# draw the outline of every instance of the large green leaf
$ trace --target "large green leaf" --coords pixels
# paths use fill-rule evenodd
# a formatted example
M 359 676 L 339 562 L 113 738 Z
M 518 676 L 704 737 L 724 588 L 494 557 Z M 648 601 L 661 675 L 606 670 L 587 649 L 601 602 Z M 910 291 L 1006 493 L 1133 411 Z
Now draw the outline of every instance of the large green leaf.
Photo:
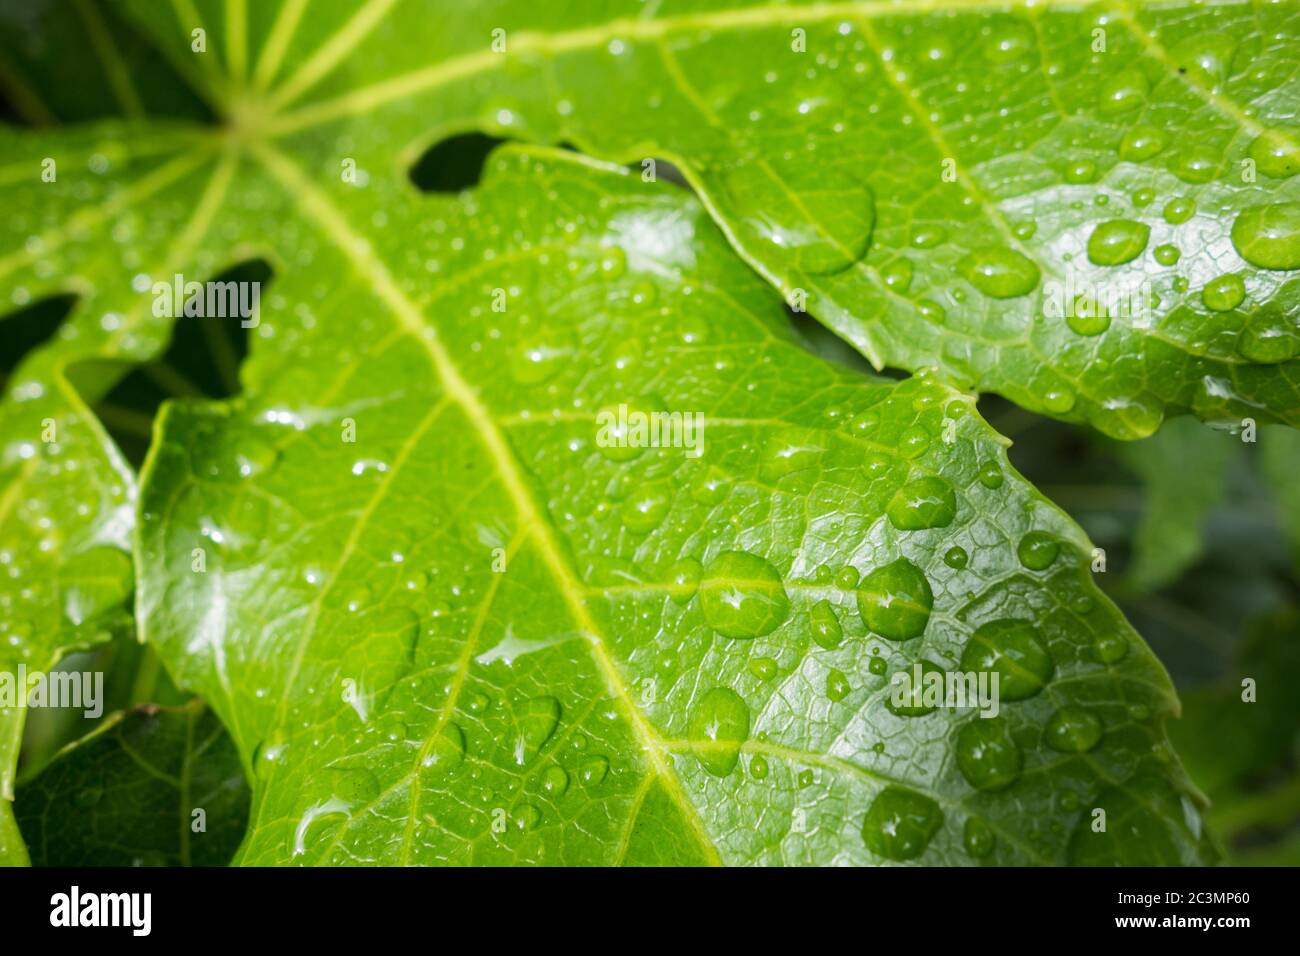
M 784 331 L 780 301 L 731 258 L 698 204 L 671 188 L 561 154 L 509 150 L 493 161 L 481 190 L 457 200 L 399 201 L 399 182 L 316 183 L 292 157 L 259 147 L 263 168 L 240 168 L 246 223 L 283 267 L 237 402 L 168 406 L 142 483 L 142 624 L 182 680 L 213 701 L 253 769 L 255 807 L 242 862 L 793 862 L 970 861 L 965 844 L 1000 861 L 1197 860 L 1160 726 L 1175 706 L 1163 671 L 1088 578 L 1086 540 L 1006 466 L 1003 446 L 957 393 L 924 377 L 897 384 L 865 381 L 808 355 Z M 924 659 L 944 669 L 974 669 L 990 648 L 1014 655 L 997 721 L 950 710 L 902 717 L 885 706 L 891 675 Z M 616 406 L 704 415 L 704 453 L 600 447 L 597 410 Z M 1138 842 L 1089 830 L 1091 807 L 1104 806 L 1144 834 Z M 195 547 L 208 554 L 205 572 L 191 572 Z M 504 312 L 492 311 L 493 289 L 506 289 Z
M 394 148 L 471 125 L 542 141 L 575 143 L 589 153 L 629 163 L 664 156 L 679 164 L 737 250 L 794 302 L 806 292 L 808 309 L 880 366 L 940 367 L 956 380 L 1126 439 L 1150 434 L 1170 410 L 1235 421 L 1246 415 L 1300 424 L 1300 282 L 1300 144 L 1294 118 L 1300 96 L 1296 5 L 1288 3 L 1115 2 L 1026 5 L 988 0 L 929 3 L 774 3 L 701 0 L 650 5 L 617 0 L 565 6 L 518 2 L 484 3 L 450 13 L 421 3 L 320 6 L 285 47 L 278 89 L 242 107 L 248 122 L 321 157 L 346 156 L 379 125 Z M 1109 320 L 1074 314 L 1079 294 L 1113 302 Z
M 469 116 L 496 69 L 437 57 L 472 17 L 442 35 L 401 8 L 230 3 L 141 19 L 228 120 L 217 133 L 146 124 L 5 135 L 8 216 L 0 295 L 20 304 L 72 289 L 80 296 L 62 334 L 18 366 L 0 414 L 5 440 L 5 663 L 47 667 L 67 649 L 98 640 L 132 587 L 120 551 L 130 530 L 131 476 L 86 405 L 162 349 L 172 322 L 151 312 L 150 282 L 180 272 L 201 279 L 255 254 L 277 270 L 234 402 L 174 404 L 163 414 L 140 496 L 138 622 L 180 681 L 213 702 L 253 775 L 254 809 L 242 862 L 965 862 L 1187 862 L 1209 854 L 1163 723 L 1177 707 L 1162 667 L 1088 579 L 1086 538 L 1007 466 L 1001 442 L 957 392 L 927 374 L 898 384 L 842 372 L 793 342 L 777 295 L 732 255 L 703 205 L 672 187 L 564 155 L 520 149 L 498 156 L 482 189 L 454 200 L 416 196 L 401 169 L 420 145 Z M 367 44 L 383 36 L 392 50 L 386 69 L 422 61 L 473 83 L 418 102 L 395 97 L 369 120 L 285 113 L 304 91 L 338 92 L 338 69 L 380 65 Z M 890 676 L 923 660 L 944 669 L 1002 668 L 1004 711 L 992 722 L 952 709 L 907 717 L 886 707 Z M 704 453 L 598 448 L 597 410 L 614 405 L 705 415 Z M 40 182 L 41 157 L 61 157 L 59 183 Z M 208 31 L 207 53 L 189 54 L 195 24 Z M 1093 832 L 1093 808 L 1107 809 L 1114 827 Z M 512 74 L 523 96 L 534 82 L 527 67 Z M 40 441 L 46 418 L 58 424 L 58 442 Z M 591 36 L 560 31 L 578 51 Z

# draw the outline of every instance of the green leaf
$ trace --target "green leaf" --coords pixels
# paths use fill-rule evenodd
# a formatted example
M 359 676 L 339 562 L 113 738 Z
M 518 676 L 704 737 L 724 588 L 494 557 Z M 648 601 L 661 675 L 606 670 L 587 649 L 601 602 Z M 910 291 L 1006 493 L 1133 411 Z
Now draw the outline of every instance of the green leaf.
M 167 405 L 141 485 L 142 624 L 180 681 L 212 700 L 253 769 L 255 807 L 242 863 L 627 862 L 971 862 L 965 842 L 1003 863 L 1120 857 L 1121 849 L 1088 828 L 1091 806 L 1178 803 L 1179 773 L 1154 756 L 1175 703 L 1162 669 L 1091 583 L 1079 530 L 1008 469 L 1002 444 L 959 394 L 924 376 L 901 383 L 865 380 L 808 355 L 786 331 L 779 300 L 730 255 L 698 204 L 676 190 L 563 154 L 515 149 L 496 154 L 479 190 L 459 198 L 400 202 L 401 184 L 376 176 L 365 190 L 311 178 L 297 159 L 263 147 L 234 180 L 261 211 L 244 222 L 284 268 L 235 402 Z M 924 660 L 943 669 L 998 671 L 1004 708 L 995 722 L 950 709 L 906 717 L 887 707 L 891 676 Z M 704 450 L 602 446 L 600 410 L 702 414 Z M 1150 817 L 1151 840 L 1122 859 L 1191 860 L 1204 852 L 1178 812 Z M 912 807 L 921 815 L 916 833 L 881 840 Z M 970 725 L 997 734 L 996 758 L 986 743 L 961 743 Z M 209 549 L 205 572 L 191 571 L 194 547 Z
M 247 824 L 249 793 L 235 749 L 217 717 L 197 700 L 178 708 L 143 707 L 113 715 L 95 732 L 67 748 L 33 780 L 20 785 L 14 810 L 35 865 L 65 866 L 224 865 L 235 852 Z
M 1196 862 L 1213 857 L 1163 728 L 1178 706 L 1162 666 L 1089 580 L 1086 537 L 1007 465 L 1003 441 L 971 411 L 971 399 L 927 373 L 899 383 L 854 374 L 808 354 L 794 338 L 777 294 L 733 255 L 705 202 L 614 167 L 533 147 L 497 153 L 481 188 L 455 198 L 416 196 L 402 170 L 432 133 L 460 127 L 500 76 L 484 30 L 472 59 L 439 59 L 479 12 L 434 39 L 385 4 L 300 6 L 196 4 L 137 19 L 226 118 L 218 131 L 152 123 L 4 134 L 6 199 L 0 297 L 21 304 L 75 288 L 80 298 L 60 334 L 17 367 L 0 413 L 5 443 L 0 543 L 12 569 L 0 588 L 8 639 L 0 665 L 48 666 L 68 649 L 102 640 L 131 590 L 130 566 L 120 566 L 136 492 L 130 472 L 88 407 L 163 349 L 173 321 L 153 313 L 152 282 L 178 273 L 201 280 L 257 255 L 275 268 L 236 400 L 166 405 L 140 485 L 135 547 L 138 625 L 180 683 L 212 702 L 252 777 L 253 811 L 239 862 L 540 862 L 565 863 Z M 1004 690 L 1000 716 L 889 701 L 890 678 L 913 667 L 997 674 Z M 384 70 L 423 65 L 441 81 L 376 103 L 372 118 L 287 112 L 306 93 L 373 92 L 377 39 L 392 51 Z M 601 440 L 600 411 L 702 414 L 704 447 L 637 448 Z M 580 53 L 608 27 L 581 33 L 581 11 L 529 42 Z M 1093 809 L 1104 809 L 1141 839 L 1093 830 Z M 862 220 L 861 208 L 823 201 L 837 229 Z M 510 74 L 522 97 L 541 89 L 527 63 Z M 60 157 L 58 183 L 40 182 L 44 156 Z M 825 248 L 799 253 L 800 268 L 825 265 Z M 748 11 L 701 13 L 698 27 Z M 207 30 L 205 51 L 190 53 L 193 30 Z M 67 593 L 96 585 L 68 614 Z
M 524 1 L 473 7 L 428 31 L 425 10 L 408 5 L 331 8 L 284 47 L 278 90 L 248 106 L 257 124 L 290 147 L 345 155 L 378 124 L 392 144 L 420 142 L 431 131 L 478 127 L 539 141 L 576 143 L 588 153 L 630 164 L 664 156 L 680 166 L 736 249 L 793 302 L 806 292 L 808 309 L 880 366 L 935 367 L 981 391 L 996 391 L 1029 408 L 1131 439 L 1152 433 L 1167 413 L 1190 411 L 1207 420 L 1255 418 L 1300 424 L 1300 337 L 1294 319 L 1300 295 L 1300 133 L 1293 122 L 1300 91 L 1295 5 L 1107 2 L 1031 7 L 977 0 L 944 4 L 746 2 L 649 9 L 632 2 L 590 2 L 560 11 Z M 1100 319 L 1088 301 L 1107 303 Z

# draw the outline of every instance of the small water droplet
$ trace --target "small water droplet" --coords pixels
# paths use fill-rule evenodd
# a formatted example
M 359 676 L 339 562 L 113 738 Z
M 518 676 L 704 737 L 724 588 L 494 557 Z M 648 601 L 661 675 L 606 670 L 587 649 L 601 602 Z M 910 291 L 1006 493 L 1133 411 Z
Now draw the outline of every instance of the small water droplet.
M 1244 260 L 1261 268 L 1273 270 L 1300 269 L 1300 202 L 1283 202 L 1248 209 L 1240 214 L 1235 221 L 1231 233 L 1232 243 Z
M 1059 542 L 1053 536 L 1041 531 L 1031 531 L 1022 537 L 1017 547 L 1017 554 L 1021 564 L 1030 570 L 1041 571 L 1051 566 L 1057 558 L 1060 549 Z
M 908 531 L 947 527 L 954 519 L 956 507 L 955 492 L 950 483 L 937 476 L 926 476 L 909 482 L 900 488 L 891 499 L 886 509 L 887 518 L 896 529 Z

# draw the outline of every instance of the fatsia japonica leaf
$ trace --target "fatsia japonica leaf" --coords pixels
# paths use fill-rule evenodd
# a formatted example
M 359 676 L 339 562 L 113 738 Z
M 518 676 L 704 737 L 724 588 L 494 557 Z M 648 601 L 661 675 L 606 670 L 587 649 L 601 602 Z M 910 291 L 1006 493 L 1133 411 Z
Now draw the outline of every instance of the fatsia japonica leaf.
M 401 149 L 435 131 L 473 126 L 543 141 L 575 143 L 587 153 L 651 168 L 654 156 L 678 163 L 736 249 L 796 306 L 811 311 L 880 366 L 940 367 L 953 379 L 1125 439 L 1148 435 L 1170 412 L 1191 411 L 1205 419 L 1255 418 L 1300 424 L 1300 283 L 1300 137 L 1294 120 L 1300 96 L 1296 6 L 1290 3 L 1114 2 L 1026 4 L 971 0 L 942 3 L 593 2 L 566 5 L 508 2 L 457 7 L 377 0 L 362 6 L 317 4 L 292 33 L 293 4 L 274 23 L 277 87 L 264 96 L 237 101 L 244 123 L 337 162 L 377 135 Z M 189 29 L 142 2 L 139 18 L 173 48 L 189 45 Z M 219 27 L 220 10 L 200 5 Z
M 234 745 L 213 713 L 197 700 L 177 708 L 141 707 L 111 715 L 95 732 L 69 746 L 33 779 L 20 784 L 14 809 L 34 864 L 60 866 L 225 865 L 238 847 L 247 821 L 249 793 Z
M 1164 671 L 1091 581 L 1082 533 L 1007 466 L 1004 443 L 972 412 L 970 399 L 925 375 L 900 383 L 866 380 L 807 354 L 788 333 L 779 298 L 731 254 L 699 204 L 675 188 L 562 153 L 510 148 L 494 155 L 480 189 L 455 199 L 409 197 L 394 176 L 357 188 L 264 145 L 233 179 L 232 202 L 279 270 L 237 401 L 168 404 L 141 481 L 141 624 L 179 680 L 212 701 L 252 769 L 254 806 L 241 863 L 358 863 L 1194 862 L 1208 854 L 1162 724 L 1177 708 Z M 889 701 L 892 676 L 912 668 L 1000 673 L 1002 702 L 998 717 Z M 635 422 L 651 412 L 701 416 L 701 443 L 647 448 Z M 1094 833 L 1094 807 L 1116 824 Z
M 60 334 L 20 362 L 5 390 L 0 520 L 1 665 L 46 668 L 68 649 L 100 640 L 133 590 L 127 547 L 135 518 L 139 627 L 181 682 L 211 701 L 252 775 L 253 809 L 241 862 L 1194 862 L 1210 856 L 1191 793 L 1163 732 L 1177 705 L 1161 665 L 1089 580 L 1085 536 L 1007 466 L 1002 442 L 970 409 L 970 399 L 928 373 L 901 383 L 861 378 L 811 356 L 793 340 L 771 280 L 793 281 L 750 248 L 682 147 L 705 202 L 616 168 L 536 149 L 500 153 L 481 188 L 456 199 L 419 197 L 403 173 L 431 137 L 473 122 L 516 126 L 551 58 L 581 54 L 583 86 L 621 88 L 596 66 L 647 39 L 766 32 L 786 8 L 690 8 L 658 18 L 590 21 L 602 8 L 444 11 L 414 4 L 219 4 L 131 5 L 135 20 L 223 118 L 215 131 L 151 122 L 4 135 L 7 211 L 0 297 L 19 306 L 71 291 L 78 299 Z M 276 269 L 241 377 L 245 395 L 226 403 L 178 402 L 162 414 L 141 491 L 89 408 L 128 370 L 160 355 L 173 323 L 153 310 L 155 280 L 210 277 L 254 255 Z M 1003 682 L 999 717 L 888 702 L 891 678 L 910 669 L 997 673 Z M 599 412 L 700 414 L 703 445 L 640 448 L 646 435 L 601 427 Z M 811 234 L 789 261 L 820 267 L 817 234 L 865 220 L 829 161 Z M 501 58 L 484 38 L 500 17 L 525 25 L 524 58 Z M 853 195 L 875 197 L 868 253 L 885 249 L 879 182 Z M 808 282 L 810 306 L 840 331 L 830 294 Z M 863 294 L 852 312 L 885 330 L 891 320 Z M 979 230 L 988 222 L 946 202 L 934 212 Z M 0 800 L 1 847 L 22 847 Z M 911 22 L 876 4 L 862 4 L 885 27 Z M 912 366 L 955 364 L 923 346 Z M 601 118 L 613 138 L 638 112 Z M 1276 412 L 1276 389 L 1243 393 Z M 1110 408 L 1136 434 L 1154 423 Z M 578 123 L 577 101 L 561 94 L 553 103 Z M 1007 373 L 1046 396 L 1025 365 Z M 1100 409 L 1082 390 L 1070 417 Z M 609 149 L 565 123 L 581 146 Z M 506 77 L 522 101 L 501 101 Z

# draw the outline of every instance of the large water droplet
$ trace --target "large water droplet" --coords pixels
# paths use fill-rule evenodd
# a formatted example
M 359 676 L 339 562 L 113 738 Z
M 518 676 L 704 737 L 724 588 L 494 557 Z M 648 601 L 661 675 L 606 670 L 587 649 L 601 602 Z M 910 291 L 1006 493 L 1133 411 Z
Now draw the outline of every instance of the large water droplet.
M 915 667 L 906 672 L 907 683 L 905 692 L 900 692 L 898 700 L 895 699 L 894 686 L 891 682 L 890 690 L 885 699 L 885 706 L 891 713 L 901 717 L 919 717 L 931 713 L 936 707 L 926 703 L 926 684 L 935 679 L 927 676 L 933 674 L 939 680 L 945 679 L 945 671 L 941 666 L 923 658 L 920 662 L 921 670 L 921 681 L 915 681 Z M 902 681 L 898 674 L 892 680 Z M 931 700 L 937 699 L 932 696 Z
M 857 605 L 863 620 L 872 631 L 892 640 L 901 641 L 918 637 L 925 631 L 933 605 L 933 594 L 927 578 L 917 566 L 905 558 L 901 558 L 873 571 L 860 582 L 857 594 Z
M 1130 262 L 1143 252 L 1149 240 L 1150 229 L 1147 225 L 1126 219 L 1117 219 L 1101 223 L 1094 230 L 1087 243 L 1087 253 L 1090 261 L 1097 265 L 1112 266 Z
M 656 481 L 640 486 L 632 492 L 622 506 L 623 523 L 631 532 L 639 534 L 647 533 L 657 528 L 670 511 L 672 498 L 672 488 L 666 481 Z
M 1023 536 L 1017 547 L 1017 554 L 1021 564 L 1030 570 L 1041 571 L 1051 566 L 1055 561 L 1059 553 L 1059 542 L 1053 536 L 1041 531 L 1032 531 Z
M 934 800 L 918 793 L 895 786 L 888 786 L 879 793 L 868 810 L 863 823 L 862 836 L 868 850 L 886 859 L 897 861 L 909 860 L 921 855 L 943 823 L 943 812 Z
M 1265 131 L 1253 141 L 1249 149 L 1249 157 L 1255 161 L 1258 171 L 1272 178 L 1288 178 L 1300 170 L 1300 149 L 1284 135 L 1275 131 Z
M 554 697 L 542 696 L 529 699 L 516 711 L 516 720 L 519 733 L 516 741 L 514 757 L 517 764 L 523 765 L 532 760 L 555 731 L 561 715 L 561 705 Z
M 1226 273 L 1209 280 L 1202 290 L 1202 302 L 1211 311 L 1223 312 L 1232 311 L 1244 301 L 1246 292 L 1245 285 L 1240 275 L 1233 273 Z
M 780 575 L 771 564 L 759 556 L 739 551 L 726 551 L 714 558 L 705 571 L 699 592 L 700 605 L 706 622 L 719 634 L 730 638 L 749 639 L 769 634 L 783 623 L 789 615 L 790 603 Z
M 710 690 L 697 700 L 691 711 L 688 723 L 688 733 L 694 755 L 708 772 L 716 776 L 723 777 L 731 773 L 738 761 L 740 749 L 749 735 L 750 711 L 743 699 L 731 689 L 718 687 Z
M 420 775 L 426 787 L 444 778 L 453 772 L 463 761 L 466 748 L 465 736 L 460 727 L 454 723 L 448 723 L 439 732 L 420 761 L 421 768 Z
M 976 789 L 990 791 L 1000 790 L 1010 785 L 1019 775 L 1022 763 L 1022 755 L 1019 748 L 1011 741 L 1002 722 L 996 719 L 975 718 L 963 726 L 957 735 L 955 753 L 958 766 L 963 777 Z
M 1102 725 L 1098 718 L 1085 709 L 1075 706 L 1067 706 L 1059 709 L 1052 715 L 1046 726 L 1045 739 L 1049 746 L 1058 751 L 1069 753 L 1081 753 L 1092 749 L 1100 741 L 1102 734 Z
M 985 249 L 968 255 L 960 262 L 959 268 L 965 278 L 987 296 L 1002 299 L 1026 295 L 1036 287 L 1040 278 L 1040 270 L 1034 262 L 1019 252 L 1009 249 Z
M 1025 699 L 1038 693 L 1051 678 L 1054 668 L 1052 660 L 1035 627 L 1025 620 L 1005 619 L 985 623 L 974 632 L 963 650 L 961 661 L 961 670 L 996 673 L 999 678 L 999 691 L 1001 699 L 1011 701 Z
M 909 482 L 897 490 L 888 505 L 886 511 L 888 519 L 895 528 L 908 531 L 947 527 L 954 518 L 956 506 L 955 492 L 950 483 L 937 476 L 926 476 Z
M 1098 108 L 1101 113 L 1108 116 L 1119 115 L 1136 109 L 1144 103 L 1150 87 L 1145 75 L 1138 68 L 1130 67 L 1115 74 L 1102 86 Z
M 1232 243 L 1243 259 L 1258 267 L 1274 270 L 1300 269 L 1300 202 L 1283 202 L 1249 209 L 1241 213 L 1234 223 L 1231 234 Z

